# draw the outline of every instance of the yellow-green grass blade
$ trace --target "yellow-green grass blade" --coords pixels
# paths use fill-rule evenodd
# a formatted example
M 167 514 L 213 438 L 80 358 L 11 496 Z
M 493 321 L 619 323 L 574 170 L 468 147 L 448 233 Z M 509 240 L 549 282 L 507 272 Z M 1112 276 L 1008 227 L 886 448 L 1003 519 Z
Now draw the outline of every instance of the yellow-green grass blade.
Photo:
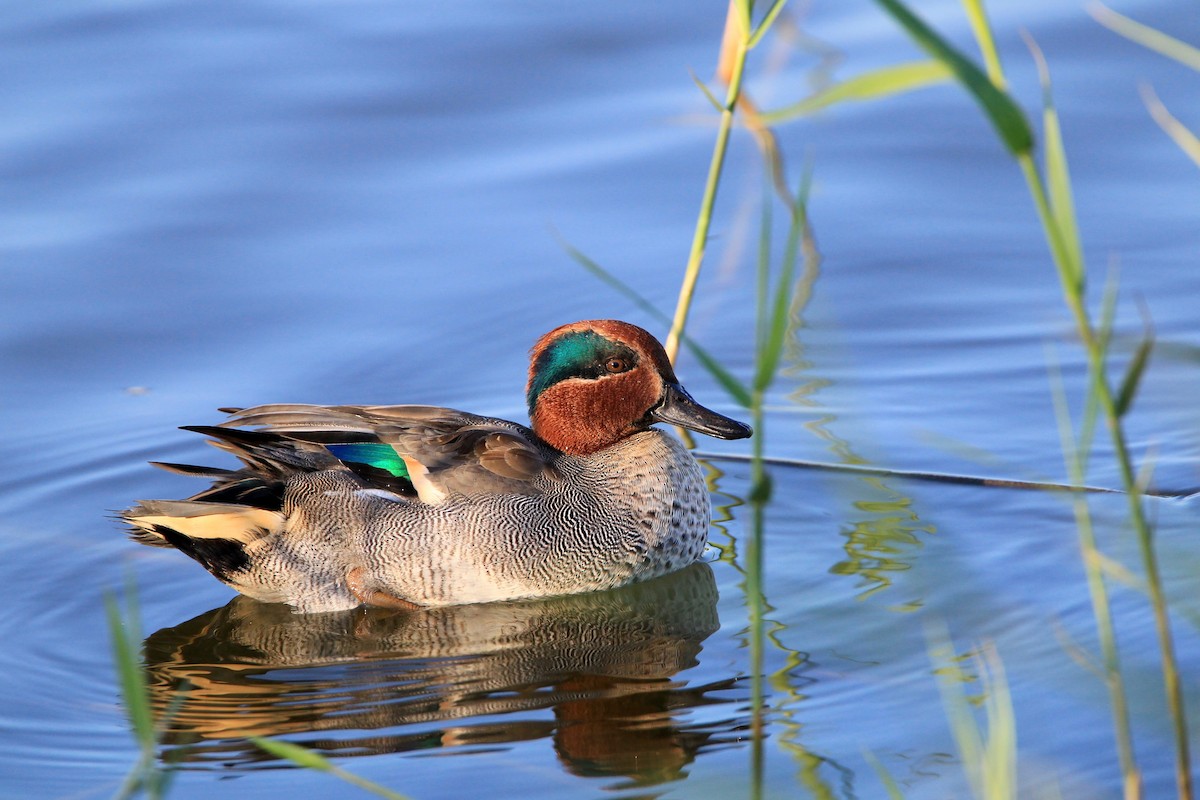
M 741 30 L 747 37 L 752 29 L 752 10 L 753 0 L 730 0 L 732 9 L 736 12 L 736 16 L 739 21 Z
M 1031 36 L 1025 34 L 1026 42 L 1033 56 L 1038 72 L 1043 94 L 1043 126 L 1045 173 L 1052 220 L 1058 231 L 1067 260 L 1066 264 L 1075 288 L 1082 296 L 1085 286 L 1085 272 L 1080 237 L 1077 224 L 1069 170 L 1059 117 L 1053 101 L 1052 86 L 1048 65 L 1041 50 Z
M 1118 392 L 1115 404 L 1115 412 L 1118 417 L 1124 416 L 1131 408 L 1154 346 L 1154 333 L 1148 329 L 1141 340 L 1132 360 L 1129 365 Z
M 931 659 L 934 663 L 946 715 L 958 748 L 961 762 L 975 797 L 981 800 L 1013 800 L 1016 796 L 1017 732 L 1011 697 L 1001 662 L 993 644 L 987 643 L 968 660 L 977 675 L 971 675 L 964 667 L 968 657 L 954 654 L 944 627 L 939 630 L 932 625 L 927 634 Z M 977 681 L 982 697 L 987 728 L 981 730 L 976 721 L 973 709 L 975 703 L 967 697 L 965 685 Z
M 984 9 L 982 0 L 963 0 L 963 5 L 985 63 L 988 76 L 992 83 L 1001 89 L 1006 89 L 1006 83 L 991 28 Z
M 127 597 L 127 614 L 123 620 L 115 598 L 110 594 L 105 595 L 105 605 L 123 702 L 128 712 L 135 736 L 143 749 L 152 749 L 155 745 L 155 730 L 142 665 L 134 644 L 141 640 L 134 605 L 135 601 L 131 595 Z
M 983 71 L 931 28 L 899 0 L 876 0 L 909 34 L 920 47 L 947 65 L 983 109 L 1011 153 L 1015 155 L 1027 154 L 1032 150 L 1034 139 L 1032 131 L 1021 109 L 1009 95 L 992 83 Z
M 1200 72 L 1200 49 L 1153 28 L 1137 22 L 1108 8 L 1099 2 L 1092 2 L 1088 7 L 1089 12 L 1097 22 L 1121 36 Z
M 138 650 L 141 641 L 140 624 L 135 587 L 131 575 L 126 586 L 124 613 L 111 593 L 105 595 L 106 616 L 113 645 L 114 659 L 123 702 L 129 716 L 133 734 L 139 746 L 140 755 L 114 796 L 115 800 L 124 800 L 143 794 L 153 800 L 164 796 L 170 782 L 171 771 L 160 769 L 157 763 L 158 732 L 152 711 L 144 670 Z M 169 706 L 164 720 L 175 714 L 183 701 L 178 693 Z
M 1153 119 L 1172 139 L 1196 165 L 1200 167 L 1200 139 L 1189 129 L 1170 113 L 1150 86 L 1144 85 L 1141 89 L 1142 98 Z
M 701 364 L 738 404 L 745 408 L 749 408 L 753 402 L 750 394 L 742 383 L 727 370 L 712 356 L 689 337 L 685 336 L 683 342 Z
M 752 49 L 758 44 L 768 31 L 782 10 L 787 0 L 774 0 L 772 5 L 749 37 L 747 44 L 747 49 Z
M 411 800 L 406 796 L 391 790 L 381 785 L 343 769 L 319 754 L 305 747 L 284 741 L 259 737 L 252 737 L 248 740 L 261 749 L 277 757 L 290 761 L 300 767 L 332 774 L 349 783 L 387 800 Z
M 1072 499 L 1080 549 L 1103 661 L 1102 674 L 1108 693 L 1120 766 L 1127 785 L 1137 784 L 1139 772 L 1134 751 L 1128 711 L 1128 702 L 1118 656 L 1118 644 L 1105 577 L 1104 556 L 1098 549 L 1091 515 L 1087 500 L 1077 493 Z M 1054 409 L 1069 474 L 1075 484 L 1083 483 L 1099 405 L 1094 391 L 1087 392 L 1085 416 L 1078 442 L 1074 436 L 1060 366 L 1052 350 L 1047 351 Z M 1105 295 L 1115 298 L 1115 279 L 1111 274 Z
M 716 111 L 720 114 L 725 108 L 721 102 L 695 73 L 694 71 L 689 71 L 693 81 L 705 96 Z
M 639 309 L 667 325 L 671 322 L 670 318 L 647 299 L 630 286 L 622 281 L 585 254 L 560 239 L 560 243 L 566 250 L 569 256 L 599 279 L 633 302 Z M 682 341 L 701 364 L 738 404 L 745 408 L 749 408 L 752 401 L 748 388 L 723 366 L 708 352 L 688 336 L 684 335 Z
M 763 330 L 764 338 L 760 345 L 755 376 L 752 385 L 756 393 L 763 393 L 773 381 L 783 351 L 789 328 L 789 317 L 796 266 L 800 256 L 801 245 L 807 226 L 806 203 L 810 185 L 810 173 L 806 171 L 790 211 L 791 220 L 781 268 L 770 304 L 770 317 Z
M 922 60 L 904 63 L 870 71 L 838 83 L 803 100 L 776 110 L 761 113 L 758 118 L 763 124 L 772 125 L 809 115 L 841 102 L 874 100 L 943 83 L 953 78 L 954 74 L 948 65 L 939 60 Z
M 713 211 L 723 169 L 744 74 L 750 25 L 751 3 L 747 0 L 730 0 L 717 73 L 727 85 L 726 101 L 723 105 L 696 224 L 674 314 L 664 346 L 669 360 L 674 363 L 683 335 L 708 243 Z
M 764 193 L 760 223 L 757 259 L 755 316 L 755 353 L 761 352 L 765 346 L 767 335 L 767 316 L 766 311 L 769 301 L 769 281 L 773 224 L 772 202 L 769 190 L 764 187 Z
M 285 741 L 258 737 L 250 737 L 251 743 L 274 756 L 289 761 L 298 766 L 308 769 L 325 772 L 332 772 L 334 765 L 330 761 L 319 754 L 308 748 Z
M 904 796 L 899 786 L 885 766 L 874 754 L 868 751 L 864 751 L 864 756 L 884 785 L 889 800 L 904 800 Z

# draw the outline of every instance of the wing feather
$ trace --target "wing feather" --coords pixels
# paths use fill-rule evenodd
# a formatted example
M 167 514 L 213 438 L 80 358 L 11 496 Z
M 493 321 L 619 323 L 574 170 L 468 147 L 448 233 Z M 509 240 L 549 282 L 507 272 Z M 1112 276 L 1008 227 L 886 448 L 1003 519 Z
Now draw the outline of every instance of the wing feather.
M 553 452 L 523 425 L 435 406 L 314 406 L 294 404 L 274 404 L 238 410 L 219 427 L 226 429 L 251 429 L 310 444 L 318 444 L 369 483 L 394 491 L 397 478 L 412 481 L 422 502 L 439 502 L 453 494 L 472 496 L 491 493 L 538 494 L 536 482 L 540 476 L 553 476 Z M 388 445 L 396 457 L 378 447 Z

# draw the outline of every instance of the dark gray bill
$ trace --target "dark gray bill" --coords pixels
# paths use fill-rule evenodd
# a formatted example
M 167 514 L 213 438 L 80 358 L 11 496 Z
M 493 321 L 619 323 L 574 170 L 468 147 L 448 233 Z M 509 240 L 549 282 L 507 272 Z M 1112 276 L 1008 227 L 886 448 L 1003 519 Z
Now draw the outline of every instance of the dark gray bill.
M 750 437 L 753 432 L 749 426 L 717 413 L 698 404 L 681 385 L 674 383 L 666 383 L 662 402 L 648 413 L 651 420 L 680 426 L 701 433 L 723 439 L 738 439 Z

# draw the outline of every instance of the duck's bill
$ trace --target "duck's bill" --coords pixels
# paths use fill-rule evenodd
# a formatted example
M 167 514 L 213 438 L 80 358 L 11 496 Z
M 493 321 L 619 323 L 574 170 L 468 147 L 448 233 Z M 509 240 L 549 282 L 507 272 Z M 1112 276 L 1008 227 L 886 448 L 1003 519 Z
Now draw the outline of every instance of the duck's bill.
M 654 421 L 677 425 L 701 433 L 723 439 L 738 439 L 750 437 L 753 432 L 749 426 L 704 407 L 695 401 L 681 385 L 669 382 L 665 387 L 663 398 L 660 404 L 649 412 L 649 417 Z

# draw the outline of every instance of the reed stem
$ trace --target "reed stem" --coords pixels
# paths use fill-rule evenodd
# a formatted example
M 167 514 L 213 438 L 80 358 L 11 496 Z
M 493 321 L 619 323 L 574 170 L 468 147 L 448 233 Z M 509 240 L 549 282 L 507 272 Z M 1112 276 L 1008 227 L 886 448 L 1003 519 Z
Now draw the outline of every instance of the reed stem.
M 752 715 L 751 722 L 751 754 L 752 798 L 761 797 L 764 776 L 766 729 L 765 622 L 766 605 L 763 578 L 765 539 L 765 507 L 769 492 L 763 490 L 768 481 L 763 460 L 763 393 L 755 391 L 751 412 L 755 435 L 752 441 L 751 483 L 750 502 L 752 509 L 752 532 L 746 548 L 746 576 L 745 589 L 748 608 Z
M 1072 265 L 1059 229 L 1052 217 L 1043 181 L 1031 157 L 1026 154 L 1017 157 L 1039 214 L 1063 289 L 1063 293 L 1086 353 L 1090 376 L 1089 391 L 1098 402 L 1109 432 L 1123 487 L 1127 495 L 1130 520 L 1138 540 L 1159 643 L 1164 687 L 1171 716 L 1175 751 L 1176 784 L 1180 800 L 1192 800 L 1193 792 L 1186 713 L 1168 611 L 1151 530 L 1146 515 L 1140 488 L 1128 449 L 1118 407 L 1108 379 L 1104 337 L 1097 337 L 1084 301 L 1084 284 L 1081 266 Z M 1121 758 L 1128 787 L 1130 775 L 1136 773 L 1131 743 L 1123 743 Z M 1103 621 L 1095 605 L 1098 625 Z M 1110 656 L 1105 653 L 1106 670 Z M 1123 697 L 1118 705 L 1124 711 Z
M 675 362 L 695 291 L 706 249 L 717 192 L 732 129 L 750 42 L 750 34 L 736 8 L 737 0 L 730 0 L 724 40 L 732 49 L 728 63 L 730 67 L 726 97 L 722 106 L 717 136 L 710 164 L 693 239 L 671 327 L 665 343 L 665 350 L 671 362 Z

